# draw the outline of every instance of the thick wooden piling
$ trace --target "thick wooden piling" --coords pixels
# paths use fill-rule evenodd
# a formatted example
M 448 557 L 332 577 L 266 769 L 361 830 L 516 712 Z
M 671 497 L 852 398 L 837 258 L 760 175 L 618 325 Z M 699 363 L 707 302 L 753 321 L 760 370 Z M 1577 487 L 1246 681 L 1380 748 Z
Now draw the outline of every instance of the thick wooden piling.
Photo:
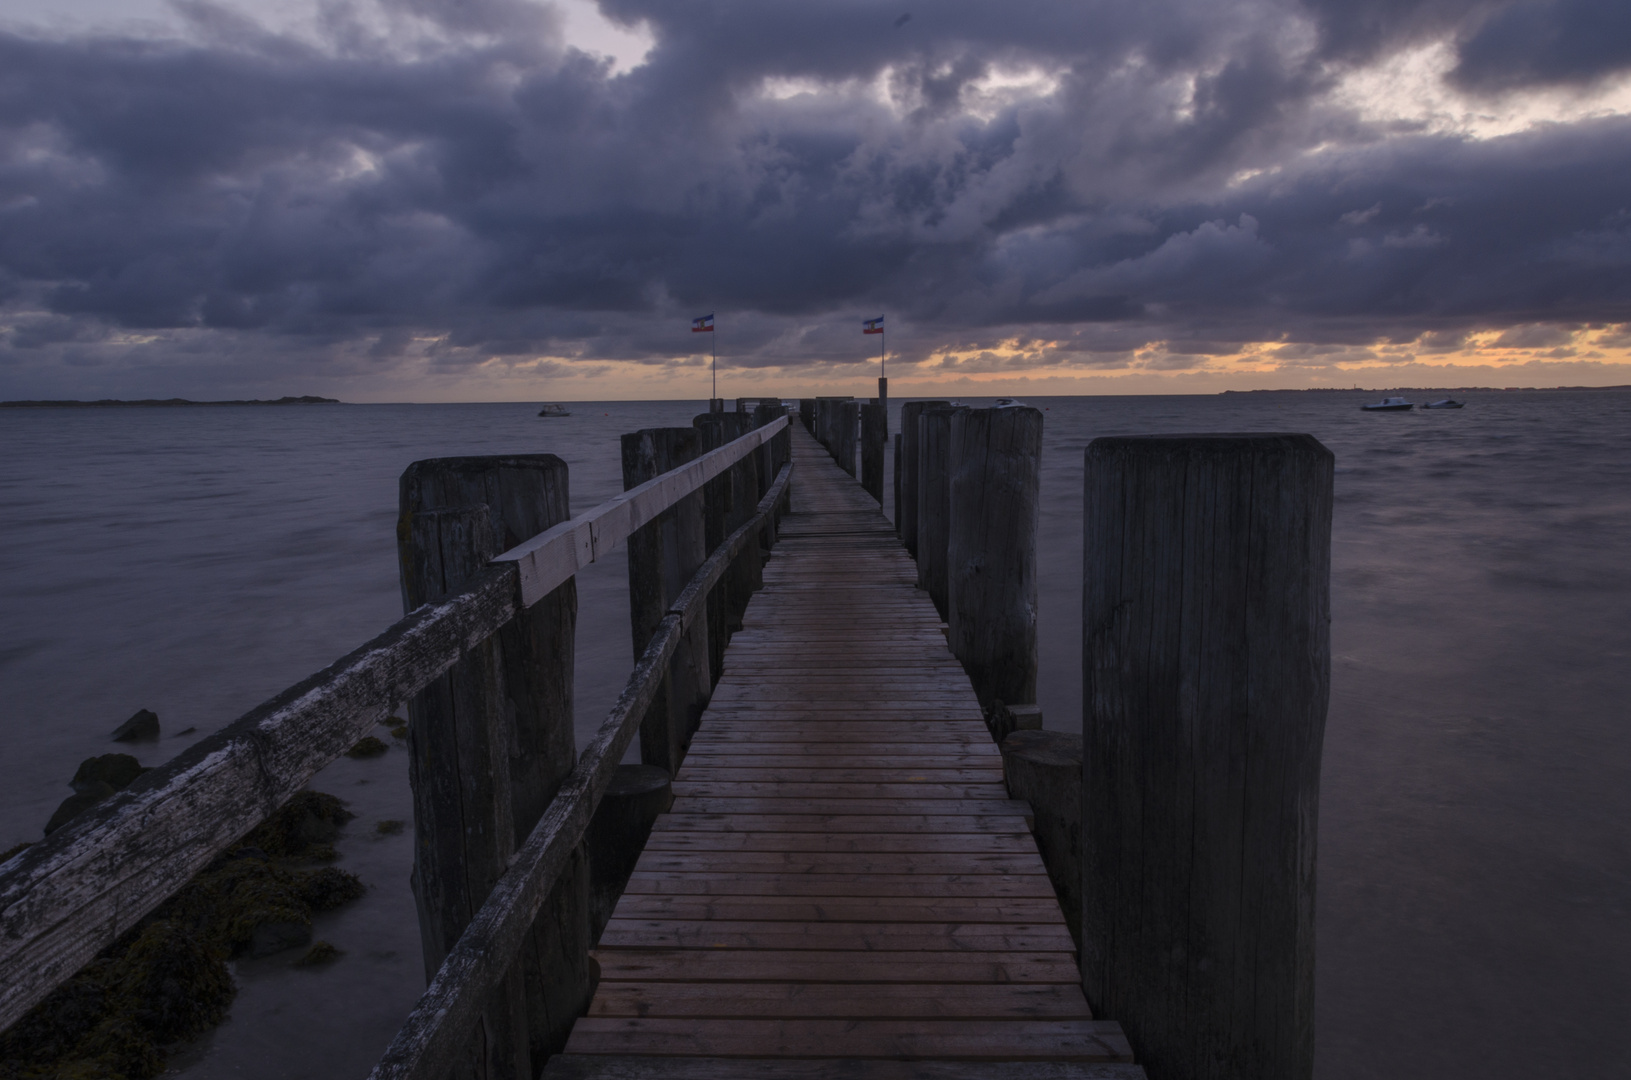
M 857 475 L 857 463 L 856 459 L 859 439 L 859 417 L 860 403 L 853 401 L 847 401 L 840 404 L 837 414 L 837 438 L 834 453 L 841 468 L 852 477 Z
M 575 582 L 569 581 L 522 613 L 498 633 L 508 728 L 506 753 L 516 846 L 523 843 L 575 762 L 573 677 L 577 600 Z M 430 510 L 479 504 L 487 506 L 496 551 L 513 547 L 570 517 L 567 463 L 552 454 L 444 458 L 415 462 L 404 473 L 399 484 L 401 511 L 405 522 Z M 587 918 L 587 875 L 581 872 L 566 873 L 537 921 L 531 941 L 522 953 L 531 1055 L 535 1061 L 559 1049 L 592 990 Z
M 893 496 L 892 509 L 893 523 L 897 537 L 900 535 L 901 525 L 902 465 L 901 457 L 902 435 L 898 432 L 894 435 L 893 456 Z
M 984 707 L 991 709 L 997 700 L 1010 705 L 1035 703 L 1037 675 L 1037 539 L 1043 418 L 1041 411 L 1026 405 L 957 410 L 950 419 L 946 574 L 948 638 L 952 652 L 962 662 Z
M 875 401 L 860 406 L 861 446 L 861 466 L 860 477 L 863 489 L 883 506 L 885 448 L 887 440 L 887 403 Z
M 676 504 L 630 536 L 627 548 L 634 658 L 638 661 L 672 603 L 707 556 L 703 493 L 697 492 Z M 667 678 L 641 725 L 640 740 L 642 763 L 658 766 L 673 774 L 711 692 L 707 619 L 695 621 L 671 661 Z M 690 461 L 699 454 L 699 438 L 695 428 L 644 429 L 622 436 L 623 479 L 626 490 Z
M 943 620 L 947 614 L 947 561 L 950 526 L 950 447 L 952 419 L 963 407 L 950 406 L 926 409 L 919 416 L 917 515 L 918 544 L 917 559 L 919 587 L 926 590 Z
M 802 398 L 799 402 L 798 416 L 800 422 L 807 431 L 814 435 L 815 429 L 816 409 L 817 403 L 815 398 Z
M 916 560 L 918 551 L 918 528 L 919 450 L 921 439 L 920 417 L 926 409 L 949 406 L 947 401 L 908 401 L 902 405 L 900 443 L 897 453 L 897 461 L 901 477 L 896 506 L 897 530 L 909 555 Z
M 1086 450 L 1084 564 L 1084 862 L 1082 956 L 1084 987 L 1096 1013 L 1118 1017 L 1150 1074 L 1208 1080 L 1307 1080 L 1312 1074 L 1314 1035 L 1314 895 L 1320 760 L 1329 681 L 1329 585 L 1333 455 L 1307 435 L 1199 435 L 1095 440 Z
M 657 817 L 668 810 L 673 800 L 670 773 L 649 765 L 619 765 L 587 830 L 586 839 L 591 868 L 590 932 L 592 940 L 598 941 L 628 881 Z
M 415 812 L 415 859 L 410 879 L 417 904 L 427 981 L 434 975 L 507 866 L 516 847 L 509 757 L 512 729 L 506 706 L 503 657 L 495 636 L 468 650 L 456 665 L 409 701 L 409 773 Z M 405 513 L 398 523 L 402 591 L 409 610 L 459 592 L 499 550 L 488 508 L 482 505 Z M 489 1002 L 463 1056 L 461 1075 L 483 1080 L 531 1075 L 526 988 L 521 964 L 516 962 Z
M 708 482 L 703 490 L 703 507 L 705 531 L 705 548 L 711 554 L 728 535 L 733 493 L 733 478 L 728 472 Z M 707 606 L 710 682 L 716 685 L 723 671 L 723 658 L 729 634 L 730 616 L 729 584 L 722 580 L 710 590 Z M 694 416 L 693 425 L 699 435 L 699 450 L 704 453 L 722 447 L 730 439 L 724 414 L 711 413 Z

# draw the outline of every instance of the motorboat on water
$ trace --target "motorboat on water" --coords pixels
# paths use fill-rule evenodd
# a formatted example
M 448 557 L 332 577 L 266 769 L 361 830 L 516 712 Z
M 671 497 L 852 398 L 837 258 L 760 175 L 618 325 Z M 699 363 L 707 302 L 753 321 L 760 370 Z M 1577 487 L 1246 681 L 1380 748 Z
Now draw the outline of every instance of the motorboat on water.
M 562 403 L 546 403 L 537 415 L 540 417 L 569 417 L 571 414 Z
M 1464 407 L 1465 403 L 1449 398 L 1425 404 L 1421 407 L 1424 409 L 1460 409 Z
M 1368 403 L 1361 406 L 1362 411 L 1408 411 L 1414 408 L 1413 403 L 1404 398 L 1394 397 L 1388 397 L 1377 403 Z

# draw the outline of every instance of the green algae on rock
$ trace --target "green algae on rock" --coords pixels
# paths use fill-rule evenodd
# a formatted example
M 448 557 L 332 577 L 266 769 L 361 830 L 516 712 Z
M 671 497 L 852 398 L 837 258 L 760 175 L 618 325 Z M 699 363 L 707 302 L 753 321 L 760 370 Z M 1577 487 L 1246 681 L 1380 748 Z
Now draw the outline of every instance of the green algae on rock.
M 346 756 L 356 759 L 372 758 L 385 754 L 389 748 L 388 744 L 374 736 L 366 736 L 346 751 Z
M 299 863 L 333 853 L 330 844 L 340 825 L 351 816 L 332 795 L 303 791 L 213 863 L 0 1036 L 0 1080 L 146 1080 L 162 1071 L 167 1047 L 198 1035 L 224 1020 L 236 990 L 225 962 L 233 955 L 262 955 L 311 942 L 311 916 L 361 896 L 366 889 L 354 875 L 332 867 L 309 869 Z

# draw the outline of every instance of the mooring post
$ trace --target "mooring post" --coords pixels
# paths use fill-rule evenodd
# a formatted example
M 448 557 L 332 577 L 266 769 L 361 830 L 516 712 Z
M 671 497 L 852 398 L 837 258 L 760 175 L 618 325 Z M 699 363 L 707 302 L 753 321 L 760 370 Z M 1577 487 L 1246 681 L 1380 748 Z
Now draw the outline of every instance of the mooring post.
M 884 462 L 887 434 L 887 405 L 875 400 L 860 406 L 861 448 L 861 463 L 860 476 L 862 487 L 878 501 L 881 507 L 883 502 Z
M 1310 435 L 1270 434 L 1097 438 L 1085 454 L 1082 971 L 1085 992 L 1096 1014 L 1119 1019 L 1149 1074 L 1204 1080 L 1309 1080 L 1314 1048 L 1314 898 L 1320 761 L 1329 685 L 1329 589 L 1333 456 Z
M 627 549 L 634 656 L 638 661 L 671 604 L 706 558 L 706 533 L 702 491 L 684 498 L 630 536 Z M 707 619 L 696 619 L 677 648 L 662 686 L 640 726 L 641 761 L 675 774 L 711 691 Z M 694 459 L 699 454 L 699 438 L 695 428 L 640 429 L 622 437 L 623 478 L 626 490 Z
M 409 775 L 414 804 L 415 852 L 411 881 L 418 911 L 427 982 L 431 978 L 506 868 L 516 846 L 509 759 L 512 731 L 507 712 L 502 650 L 495 636 L 468 650 L 453 667 L 409 702 Z M 458 593 L 499 550 L 487 506 L 482 505 L 404 513 L 398 523 L 398 549 L 406 610 Z M 532 1075 L 524 966 L 516 962 L 489 1001 L 464 1055 L 469 1076 L 484 1080 Z
M 919 463 L 921 439 L 920 417 L 926 409 L 949 406 L 949 401 L 908 401 L 902 405 L 900 443 L 897 453 L 897 461 L 901 478 L 897 502 L 897 523 L 902 542 L 909 555 L 916 560 L 918 553 L 918 524 L 920 467 Z
M 851 401 L 843 405 L 838 453 L 840 466 L 852 477 L 856 477 L 858 472 L 858 452 L 860 444 L 860 427 L 863 402 Z
M 988 714 L 999 700 L 1007 705 L 1035 703 L 1037 676 L 1037 540 L 1043 415 L 1039 409 L 1021 405 L 959 410 L 950 417 L 949 440 L 948 534 L 946 559 L 948 640 L 952 653 L 960 660 Z
M 947 618 L 947 561 L 950 526 L 949 488 L 951 420 L 963 407 L 949 406 L 924 409 L 919 417 L 918 480 L 917 505 L 918 548 L 917 553 L 918 585 L 928 593 L 942 619 Z
M 902 445 L 902 435 L 898 432 L 894 435 L 893 456 L 893 500 L 892 505 L 893 523 L 897 537 L 901 534 L 902 463 L 901 457 Z
M 805 429 L 813 435 L 815 433 L 816 413 L 817 401 L 813 398 L 801 398 L 799 402 L 799 419 Z
M 516 846 L 523 844 L 577 759 L 573 729 L 576 584 L 569 580 L 514 619 L 498 633 L 510 733 L 507 758 Z M 555 455 L 537 454 L 432 459 L 411 464 L 400 480 L 400 506 L 405 521 L 432 509 L 486 505 L 497 550 L 508 549 L 569 518 L 569 467 Z M 576 866 L 563 875 L 535 923 L 532 936 L 522 953 L 531 1055 L 535 1062 L 559 1050 L 592 993 L 587 917 L 588 875 Z
M 598 941 L 629 879 L 649 836 L 656 817 L 669 809 L 673 799 L 670 774 L 654 765 L 618 765 L 587 830 L 586 839 L 592 872 L 590 896 L 590 929 L 592 941 Z

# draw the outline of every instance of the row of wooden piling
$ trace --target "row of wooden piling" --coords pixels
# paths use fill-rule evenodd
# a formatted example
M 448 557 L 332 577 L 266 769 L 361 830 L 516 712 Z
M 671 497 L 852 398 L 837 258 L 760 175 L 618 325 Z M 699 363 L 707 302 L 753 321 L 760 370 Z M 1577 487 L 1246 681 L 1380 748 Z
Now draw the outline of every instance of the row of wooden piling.
M 427 978 L 434 975 L 575 764 L 573 689 L 576 586 L 570 579 L 490 638 L 470 647 L 460 661 L 410 701 L 409 749 L 415 820 L 414 886 Z M 735 558 L 707 598 L 707 613 L 686 630 L 639 725 L 640 765 L 620 767 L 575 855 L 534 921 L 533 930 L 470 1040 L 464 1072 L 477 1077 L 530 1077 L 561 1045 L 593 994 L 590 950 L 609 917 L 655 818 L 669 803 L 669 785 L 721 672 L 724 648 L 755 588 L 775 530 L 774 515 Z M 404 606 L 409 611 L 460 593 L 492 557 L 568 519 L 568 466 L 553 454 L 416 461 L 402 476 L 398 536 Z M 665 617 L 709 555 L 748 521 L 791 453 L 786 430 L 634 532 L 627 543 L 633 654 L 638 662 Z M 626 491 L 784 415 L 778 400 L 745 399 L 730 413 L 718 401 L 690 427 L 646 429 L 622 436 L 622 468 Z
M 904 402 L 895 447 L 895 525 L 946 624 L 948 641 L 970 675 L 1003 752 L 1011 794 L 1032 804 L 1034 831 L 1079 947 L 1084 990 L 1097 1015 L 1120 1021 L 1150 1077 L 1307 1080 L 1313 1069 L 1314 898 L 1320 761 L 1329 684 L 1329 589 L 1333 464 L 1332 454 L 1307 434 L 1100 438 L 1086 449 L 1084 498 L 1083 705 L 1081 734 L 1041 730 L 1035 702 L 1038 508 L 1042 415 L 1026 407 L 967 408 L 944 401 Z M 841 440 L 832 449 L 848 469 Z

